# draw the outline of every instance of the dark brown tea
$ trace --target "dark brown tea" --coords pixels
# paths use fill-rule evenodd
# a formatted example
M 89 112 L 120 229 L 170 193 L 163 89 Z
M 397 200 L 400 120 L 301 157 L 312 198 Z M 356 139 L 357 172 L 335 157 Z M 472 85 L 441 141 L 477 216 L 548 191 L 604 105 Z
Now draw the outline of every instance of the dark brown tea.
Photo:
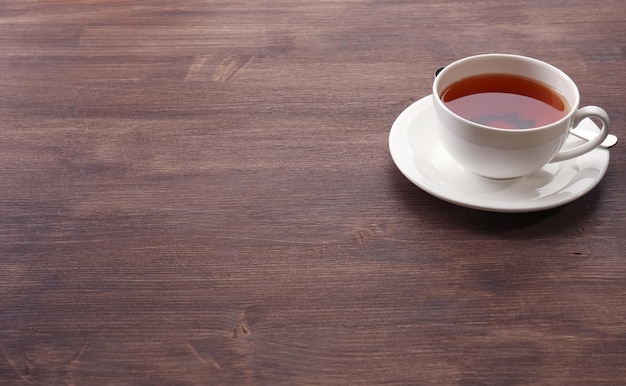
M 569 107 L 565 99 L 558 92 L 547 86 L 534 80 L 519 76 L 508 74 L 486 74 L 468 77 L 454 83 L 441 94 L 441 99 L 451 111 L 464 118 L 480 124 L 492 127 L 508 129 L 524 129 L 548 125 L 564 117 L 569 112 Z

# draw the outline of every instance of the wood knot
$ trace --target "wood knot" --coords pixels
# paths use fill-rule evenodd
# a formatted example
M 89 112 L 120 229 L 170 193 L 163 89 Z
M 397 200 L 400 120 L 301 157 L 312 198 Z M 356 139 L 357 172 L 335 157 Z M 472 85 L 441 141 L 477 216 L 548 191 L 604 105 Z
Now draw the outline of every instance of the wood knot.
M 228 81 L 230 79 L 235 75 L 235 73 L 245 66 L 252 59 L 252 55 L 239 54 L 231 56 L 223 60 L 218 67 L 212 77 L 213 81 L 222 82 Z
M 374 227 L 371 229 L 359 229 L 355 231 L 353 233 L 355 241 L 359 244 L 362 244 L 372 240 L 381 234 L 380 229 Z
M 250 335 L 251 335 L 251 331 L 247 324 L 248 323 L 244 320 L 240 321 L 239 321 L 233 330 L 233 337 L 238 338 L 244 338 Z

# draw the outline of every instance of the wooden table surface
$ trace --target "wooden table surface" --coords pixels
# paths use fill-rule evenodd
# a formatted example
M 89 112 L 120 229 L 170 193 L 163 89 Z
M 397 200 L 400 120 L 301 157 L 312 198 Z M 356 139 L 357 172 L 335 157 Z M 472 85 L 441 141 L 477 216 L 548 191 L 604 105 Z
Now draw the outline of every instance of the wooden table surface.
M 547 61 L 565 70 L 579 85 L 583 103 L 603 106 L 612 118 L 612 133 L 626 140 L 626 1 L 464 0 L 433 1 L 315 0 L 286 1 L 4 0 L 0 10 L 0 385 L 613 385 L 626 384 L 626 153 L 622 142 L 612 149 L 607 175 L 590 193 L 560 208 L 520 215 L 485 212 L 452 205 L 423 192 L 400 173 L 389 156 L 388 135 L 395 118 L 411 103 L 430 93 L 434 68 L 465 56 L 489 52 L 519 53 Z

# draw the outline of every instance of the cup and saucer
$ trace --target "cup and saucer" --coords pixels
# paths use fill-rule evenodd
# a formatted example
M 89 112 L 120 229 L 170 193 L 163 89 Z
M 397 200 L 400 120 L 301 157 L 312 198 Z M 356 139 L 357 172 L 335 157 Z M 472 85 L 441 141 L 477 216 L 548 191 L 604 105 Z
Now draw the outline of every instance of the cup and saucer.
M 389 136 L 389 148 L 393 161 L 404 176 L 417 186 L 428 193 L 443 200 L 465 207 L 481 210 L 497 212 L 531 212 L 551 209 L 571 202 L 585 195 L 599 183 L 607 170 L 609 162 L 609 152 L 607 148 L 599 147 L 579 156 L 558 162 L 548 163 L 538 170 L 521 177 L 502 179 L 486 178 L 467 170 L 452 157 L 441 143 L 439 126 L 441 124 L 434 110 L 433 95 L 429 95 L 413 103 L 400 114 L 392 125 Z M 585 118 L 578 125 L 577 130 L 592 135 L 600 130 L 592 119 Z M 575 148 L 585 141 L 569 134 L 562 149 Z

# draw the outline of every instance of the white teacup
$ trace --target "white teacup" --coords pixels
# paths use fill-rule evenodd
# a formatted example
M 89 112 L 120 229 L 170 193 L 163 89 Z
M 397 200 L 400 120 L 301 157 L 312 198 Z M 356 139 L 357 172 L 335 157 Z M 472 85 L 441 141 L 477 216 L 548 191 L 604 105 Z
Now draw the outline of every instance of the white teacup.
M 461 59 L 445 67 L 435 78 L 433 85 L 433 97 L 434 109 L 440 123 L 439 132 L 442 143 L 451 156 L 465 169 L 485 177 L 499 179 L 513 178 L 527 175 L 541 168 L 548 163 L 561 161 L 579 156 L 596 148 L 608 136 L 609 122 L 608 114 L 601 107 L 591 106 L 579 108 L 580 98 L 577 86 L 564 72 L 553 66 L 544 62 L 524 56 L 501 54 L 484 54 Z M 552 122 L 536 127 L 513 129 L 500 128 L 474 122 L 468 118 L 464 118 L 451 110 L 442 99 L 442 94 L 454 83 L 472 76 L 485 74 L 507 74 L 528 78 L 547 86 L 558 93 L 567 103 L 568 107 L 564 112 L 564 116 Z M 603 125 L 594 138 L 579 146 L 569 149 L 561 149 L 571 131 L 586 117 L 596 117 Z

